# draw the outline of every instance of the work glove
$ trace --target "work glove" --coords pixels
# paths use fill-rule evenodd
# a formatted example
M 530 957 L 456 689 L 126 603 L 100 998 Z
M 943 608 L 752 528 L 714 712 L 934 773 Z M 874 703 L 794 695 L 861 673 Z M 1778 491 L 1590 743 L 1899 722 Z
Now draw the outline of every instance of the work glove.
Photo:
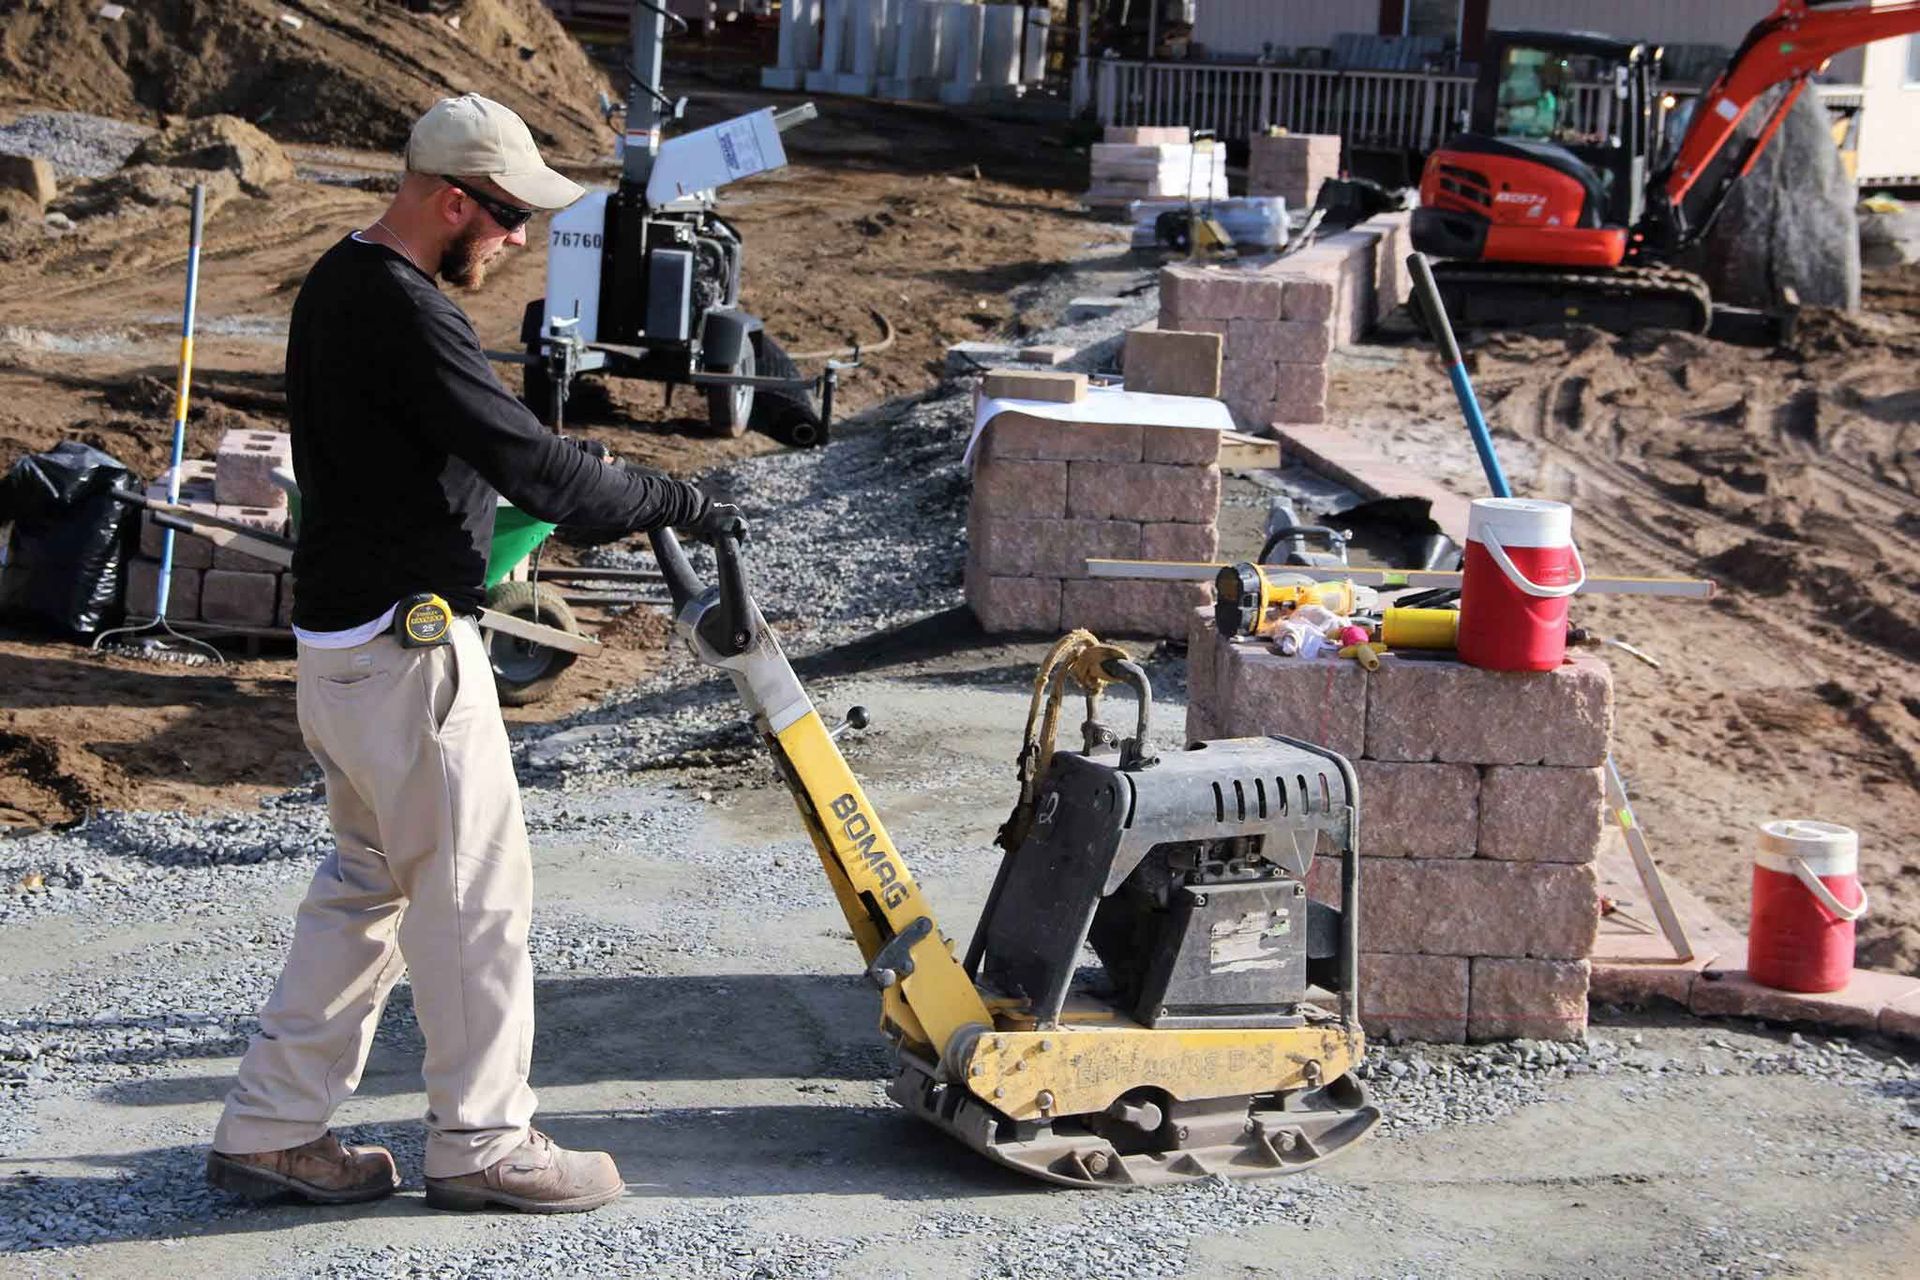
M 682 527 L 681 532 L 710 545 L 723 535 L 732 535 L 737 545 L 744 546 L 750 541 L 747 526 L 738 508 L 730 503 L 711 502 L 701 514 L 690 524 Z

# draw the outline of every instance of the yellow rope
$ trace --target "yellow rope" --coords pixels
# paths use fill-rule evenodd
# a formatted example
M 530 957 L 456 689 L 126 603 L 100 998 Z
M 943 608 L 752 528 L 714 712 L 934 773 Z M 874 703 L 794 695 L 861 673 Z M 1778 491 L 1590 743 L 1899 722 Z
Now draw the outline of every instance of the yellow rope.
M 1097 718 L 1098 701 L 1105 687 L 1115 681 L 1104 670 L 1105 662 L 1131 659 L 1125 648 L 1101 641 L 1086 629 L 1077 629 L 1054 643 L 1036 671 L 1018 764 L 1019 794 L 1014 808 L 995 839 L 1008 853 L 1018 849 L 1031 827 L 1034 804 L 1055 751 L 1061 706 L 1069 678 L 1085 693 L 1088 721 Z

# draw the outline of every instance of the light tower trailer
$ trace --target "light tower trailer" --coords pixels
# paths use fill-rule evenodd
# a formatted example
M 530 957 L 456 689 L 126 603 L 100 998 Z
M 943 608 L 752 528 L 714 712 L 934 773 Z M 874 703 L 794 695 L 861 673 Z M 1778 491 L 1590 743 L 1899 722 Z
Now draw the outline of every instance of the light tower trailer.
M 771 107 L 662 141 L 663 125 L 683 114 L 686 99 L 670 100 L 659 90 L 667 10 L 647 0 L 637 0 L 631 24 L 632 54 L 620 183 L 615 191 L 592 191 L 550 221 L 546 295 L 527 304 L 520 336 L 526 352 L 523 399 L 544 422 L 559 425 L 575 378 L 590 374 L 646 380 L 704 390 L 709 426 L 718 435 L 739 436 L 751 424 L 792 445 L 813 447 L 826 441 L 838 372 L 858 362 L 830 362 L 818 377 L 806 379 L 740 303 L 742 236 L 713 207 L 714 188 L 786 165 L 781 133 L 818 115 L 811 102 L 779 113 Z

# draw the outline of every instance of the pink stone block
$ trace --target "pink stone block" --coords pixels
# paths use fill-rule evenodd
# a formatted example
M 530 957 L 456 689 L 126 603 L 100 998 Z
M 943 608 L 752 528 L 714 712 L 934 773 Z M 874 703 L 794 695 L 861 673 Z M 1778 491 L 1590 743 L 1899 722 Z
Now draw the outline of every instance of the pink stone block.
M 1138 462 L 1142 457 L 1142 428 L 1133 425 L 1058 422 L 1014 412 L 1004 412 L 996 416 L 987 427 L 978 456 L 993 460 L 1025 460 Z
M 1231 737 L 1276 733 L 1312 742 L 1354 759 L 1364 755 L 1367 694 L 1365 672 L 1356 662 L 1327 658 L 1307 660 L 1279 656 L 1263 645 L 1231 645 L 1231 658 L 1223 672 L 1230 682 L 1217 701 L 1223 728 Z
M 1210 429 L 1152 425 L 1143 427 L 1143 458 L 1144 462 L 1188 466 L 1211 466 L 1217 464 L 1221 443 L 1221 432 Z
M 1377 857 L 1464 858 L 1474 854 L 1478 829 L 1479 771 L 1472 765 L 1392 763 L 1362 760 L 1354 762 L 1360 783 L 1360 849 L 1364 854 Z
M 1095 462 L 1075 462 L 1069 465 L 1067 481 L 1067 510 L 1070 518 L 1098 520 L 1115 519 L 1213 524 L 1219 509 L 1221 479 L 1218 467 L 1190 467 L 1159 464 L 1122 464 Z
M 1604 825 L 1604 776 L 1602 768 L 1563 768 L 1528 766 L 1493 766 L 1486 769 L 1481 788 L 1477 850 L 1485 858 L 1578 863 L 1592 861 L 1599 849 Z
M 1309 273 L 1289 274 L 1285 282 L 1283 309 L 1281 318 L 1291 321 L 1327 322 L 1333 317 L 1338 278 L 1337 270 L 1316 271 Z
M 1229 403 L 1259 403 L 1271 401 L 1274 397 L 1278 381 L 1278 364 L 1269 358 L 1246 357 L 1229 361 L 1224 367 L 1221 398 Z
M 1085 628 L 1102 637 L 1114 635 L 1178 638 L 1184 636 L 1191 612 L 1211 595 L 1203 584 L 1100 579 L 1082 579 L 1064 581 L 1061 609 L 1062 629 Z
M 1019 517 L 1064 518 L 1066 514 L 1067 462 L 992 458 L 979 460 L 974 467 L 971 507 L 986 518 Z
M 1218 532 L 1215 523 L 1168 523 L 1142 524 L 1140 558 L 1147 561 L 1212 562 L 1218 553 Z
M 1197 708 L 1210 726 L 1215 724 L 1214 710 L 1216 702 L 1216 653 L 1218 637 L 1214 629 L 1212 605 L 1208 604 L 1195 608 L 1189 615 L 1187 626 L 1187 668 L 1186 677 L 1190 717 Z
M 1603 763 L 1609 749 L 1612 721 L 1611 676 L 1605 663 L 1584 655 L 1543 674 L 1483 671 L 1449 659 L 1388 655 L 1372 678 L 1367 707 L 1366 752 L 1372 759 L 1490 764 L 1545 764 L 1566 767 L 1593 767 Z
M 1217 333 L 1138 328 L 1126 333 L 1124 352 L 1125 389 L 1145 393 L 1211 398 L 1219 395 L 1222 341 Z
M 1286 364 L 1324 365 L 1332 348 L 1332 330 L 1330 322 L 1278 320 L 1268 321 L 1235 319 L 1228 322 L 1227 349 L 1229 359 L 1253 359 Z
M 1473 860 L 1407 862 L 1419 870 L 1428 914 L 1418 950 L 1434 954 L 1523 957 L 1547 959 L 1583 959 L 1590 955 L 1598 926 L 1598 894 L 1592 864 L 1507 863 Z
M 264 536 L 277 538 L 284 532 L 287 522 L 287 512 L 284 506 L 277 509 L 223 505 L 216 508 L 215 514 L 221 519 L 257 530 Z M 213 551 L 213 568 L 271 573 L 283 570 L 286 566 L 278 561 L 264 559 L 233 548 L 214 546 Z
M 224 505 L 286 509 L 287 494 L 271 479 L 275 468 L 291 466 L 291 438 L 283 433 L 237 429 L 226 433 L 215 452 L 215 487 L 218 501 Z
M 156 616 L 160 564 L 155 560 L 135 558 L 128 562 L 123 605 L 130 620 L 146 620 Z M 189 621 L 199 619 L 203 569 L 181 567 L 177 559 L 171 575 L 166 616 L 172 620 Z
M 1370 950 L 1401 953 L 1552 959 L 1585 959 L 1591 951 L 1597 926 L 1597 894 L 1591 866 L 1501 863 L 1469 859 L 1419 859 L 1367 856 L 1362 859 L 1363 944 Z M 1362 790 L 1362 832 L 1365 839 L 1365 794 Z
M 1459 1043 L 1467 1039 L 1470 971 L 1467 958 L 1362 952 L 1360 963 L 1359 1011 L 1366 1034 L 1395 1042 L 1410 1041 Z M 1363 932 L 1367 917 L 1366 884 L 1362 881 Z
M 1880 1026 L 1885 1009 L 1906 1007 L 1920 992 L 1920 979 L 1856 968 L 1846 989 L 1829 993 L 1796 993 L 1769 988 L 1754 981 L 1744 969 L 1715 967 L 1703 972 L 1692 988 L 1690 1006 L 1695 1014 L 1762 1018 L 1770 1022 L 1873 1031 Z
M 1589 966 L 1585 960 L 1557 961 L 1478 957 L 1473 957 L 1467 1038 L 1477 1042 L 1512 1039 L 1575 1041 L 1582 1039 L 1587 1025 Z
M 975 514 L 969 520 L 970 544 L 982 570 L 997 577 L 1086 578 L 1085 561 L 1089 558 L 1139 559 L 1140 525 L 1129 521 L 1059 520 L 1013 518 L 988 520 Z
M 276 616 L 278 585 L 276 574 L 216 569 L 205 571 L 201 586 L 201 616 L 206 622 L 251 627 L 271 627 Z
M 1060 628 L 1061 582 L 1055 578 L 1027 578 L 994 576 L 983 571 L 975 558 L 969 557 L 964 576 L 965 599 L 984 630 L 990 633 L 1057 632 Z
M 217 513 L 214 489 L 212 463 L 188 461 L 182 464 L 178 502 L 200 515 L 213 515 Z M 213 546 L 207 539 L 176 529 L 174 541 L 174 563 L 176 567 L 200 569 L 210 567 L 213 562 Z M 142 510 L 139 545 L 140 554 L 158 560 L 163 553 L 166 530 L 154 521 L 153 513 Z M 151 502 L 167 502 L 170 471 L 145 487 L 144 496 Z

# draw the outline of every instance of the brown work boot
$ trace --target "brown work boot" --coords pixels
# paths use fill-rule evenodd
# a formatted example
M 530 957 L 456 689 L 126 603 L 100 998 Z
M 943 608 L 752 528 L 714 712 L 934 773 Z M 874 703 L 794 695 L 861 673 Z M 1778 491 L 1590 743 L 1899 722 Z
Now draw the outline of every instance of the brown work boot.
M 346 1146 L 330 1132 L 317 1139 L 290 1149 L 252 1154 L 208 1153 L 207 1180 L 218 1188 L 257 1200 L 288 1195 L 295 1196 L 312 1203 L 332 1205 L 365 1202 L 393 1194 L 400 1182 L 392 1155 L 378 1146 Z
M 434 1208 L 466 1210 L 498 1205 L 536 1214 L 590 1211 L 622 1196 L 625 1185 L 610 1155 L 603 1152 L 574 1152 L 560 1147 L 546 1134 L 530 1127 L 526 1141 L 508 1155 L 485 1169 L 451 1178 L 426 1177 L 426 1204 Z

